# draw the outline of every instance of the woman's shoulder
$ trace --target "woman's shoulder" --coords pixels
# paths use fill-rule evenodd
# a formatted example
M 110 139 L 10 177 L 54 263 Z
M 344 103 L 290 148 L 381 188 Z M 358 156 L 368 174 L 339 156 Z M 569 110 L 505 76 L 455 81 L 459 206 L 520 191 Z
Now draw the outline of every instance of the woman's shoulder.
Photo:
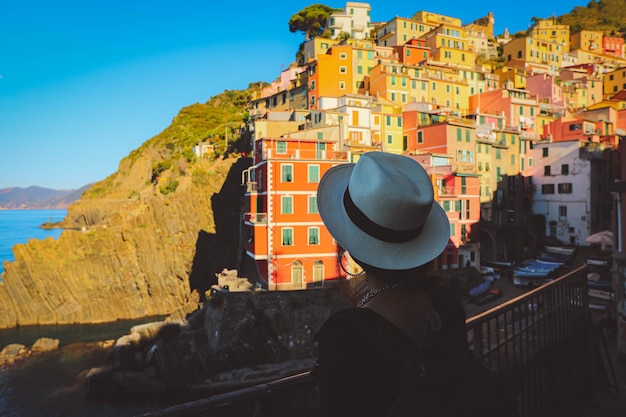
M 365 343 L 371 346 L 378 346 L 382 343 L 386 345 L 405 344 L 407 337 L 395 326 L 386 319 L 371 309 L 355 307 L 338 311 L 332 314 L 322 326 L 317 335 L 318 342 L 323 343 L 329 340 L 340 341 L 350 344 L 361 344 Z

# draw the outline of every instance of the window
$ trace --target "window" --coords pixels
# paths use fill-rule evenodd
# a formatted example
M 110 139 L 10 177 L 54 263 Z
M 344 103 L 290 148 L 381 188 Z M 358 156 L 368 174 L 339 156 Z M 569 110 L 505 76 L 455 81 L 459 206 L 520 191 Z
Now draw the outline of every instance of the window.
M 285 165 L 281 165 L 281 182 L 293 182 L 293 165 L 287 164 L 283 164 Z
M 550 167 L 549 165 L 544 167 L 544 176 L 550 176 L 551 174 L 551 165 Z
M 312 227 L 308 228 L 308 244 L 311 245 L 318 245 L 319 243 L 319 228 L 317 227 Z
M 291 228 L 282 228 L 281 233 L 282 241 L 281 239 L 282 245 L 283 246 L 292 246 L 293 244 L 293 229 Z
M 287 143 L 284 141 L 278 141 L 276 145 L 276 150 L 277 154 L 286 154 L 287 152 Z
M 568 175 L 569 173 L 569 165 L 567 164 L 562 164 L 561 169 L 561 174 L 564 175 Z
M 501 159 L 501 150 L 500 148 L 496 148 L 496 159 L 499 160 Z
M 293 214 L 293 197 L 291 196 L 282 196 L 281 199 L 281 214 Z
M 567 216 L 567 206 L 559 206 L 559 219 L 562 220 L 566 220 Z
M 542 194 L 554 194 L 554 188 L 555 190 L 554 184 L 543 184 L 542 187 Z
M 515 164 L 515 154 L 511 154 L 510 157 L 510 164 L 513 165 Z
M 460 142 L 462 141 L 462 132 L 461 128 L 457 128 L 456 137 L 457 135 L 457 141 Z
M 392 144 L 393 142 L 393 136 L 390 134 L 388 134 L 387 137 L 387 144 Z
M 341 74 L 346 74 L 347 72 L 347 67 L 345 66 L 341 66 L 340 65 L 339 70 Z
M 308 168 L 308 182 L 311 183 L 318 183 L 319 181 L 319 165 L 309 165 Z
M 423 131 L 418 131 L 417 134 L 417 143 L 422 143 L 424 142 L 423 135 Z
M 572 192 L 572 183 L 561 183 L 559 184 L 558 185 L 558 193 L 561 194 L 571 194 Z
M 345 52 L 341 52 L 343 53 L 339 53 L 341 54 L 339 55 L 340 59 L 344 60 L 347 59 L 347 54 Z
M 344 81 L 340 81 L 339 84 L 339 89 L 341 90 L 345 90 L 345 83 Z
M 548 155 L 548 149 L 550 149 L 546 147 L 542 149 L 542 155 L 543 157 L 547 157 Z
M 308 213 L 311 214 L 319 214 L 317 202 L 317 197 L 315 196 L 308 196 Z

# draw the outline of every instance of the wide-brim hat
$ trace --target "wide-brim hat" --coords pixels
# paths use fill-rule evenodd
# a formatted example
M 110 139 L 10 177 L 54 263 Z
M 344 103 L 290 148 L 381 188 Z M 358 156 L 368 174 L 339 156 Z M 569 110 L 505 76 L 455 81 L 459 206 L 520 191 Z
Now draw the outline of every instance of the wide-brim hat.
M 439 256 L 448 243 L 450 235 L 449 221 L 443 209 L 434 199 L 434 191 L 430 177 L 421 165 L 410 157 L 381 152 L 369 152 L 362 155 L 357 163 L 337 165 L 326 172 L 320 181 L 317 198 L 319 212 L 325 225 L 335 240 L 355 258 L 372 266 L 389 270 L 402 270 L 411 269 L 425 264 Z

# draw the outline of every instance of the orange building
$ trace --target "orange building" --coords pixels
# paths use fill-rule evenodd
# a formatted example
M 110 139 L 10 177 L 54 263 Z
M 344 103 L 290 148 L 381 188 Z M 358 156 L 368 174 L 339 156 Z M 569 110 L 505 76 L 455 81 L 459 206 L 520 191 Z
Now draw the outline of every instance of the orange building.
M 604 36 L 602 41 L 603 43 L 603 49 L 605 54 L 617 57 L 624 58 L 624 38 L 618 37 Z
M 308 66 L 309 72 L 308 87 L 309 109 L 318 109 L 318 101 L 320 97 L 339 97 L 348 94 L 354 94 L 358 92 L 355 82 L 353 64 L 353 48 L 349 45 L 335 45 L 329 49 L 325 55 L 319 55 L 316 61 L 310 62 Z
M 421 63 L 430 60 L 430 49 L 427 44 L 426 40 L 420 39 L 411 39 L 402 45 L 393 46 L 394 51 L 398 55 L 398 59 L 406 66 L 417 66 Z
M 246 255 L 255 262 L 258 276 L 266 282 L 269 290 L 302 289 L 340 276 L 337 267 L 337 245 L 324 226 L 317 210 L 317 189 L 320 178 L 332 166 L 347 162 L 347 152 L 334 152 L 334 142 L 318 140 L 292 139 L 287 137 L 275 139 L 266 138 L 257 140 L 254 146 L 254 165 L 244 172 L 242 180 L 245 187 L 245 212 L 243 238 L 247 240 Z

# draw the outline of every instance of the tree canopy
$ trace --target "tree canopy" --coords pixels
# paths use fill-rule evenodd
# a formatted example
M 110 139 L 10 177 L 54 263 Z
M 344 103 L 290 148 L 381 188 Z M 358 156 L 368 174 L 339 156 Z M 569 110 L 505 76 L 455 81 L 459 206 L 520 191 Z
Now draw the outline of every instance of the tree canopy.
M 306 39 L 309 39 L 322 34 L 326 28 L 330 15 L 333 13 L 341 12 L 341 9 L 332 8 L 328 6 L 320 4 L 313 4 L 301 10 L 292 16 L 289 21 L 289 29 L 291 33 L 300 32 L 304 32 Z
M 586 7 L 576 6 L 569 13 L 558 18 L 558 23 L 569 25 L 573 34 L 583 29 L 603 31 L 606 34 L 618 34 L 623 35 L 626 31 L 626 0 L 591 0 Z

